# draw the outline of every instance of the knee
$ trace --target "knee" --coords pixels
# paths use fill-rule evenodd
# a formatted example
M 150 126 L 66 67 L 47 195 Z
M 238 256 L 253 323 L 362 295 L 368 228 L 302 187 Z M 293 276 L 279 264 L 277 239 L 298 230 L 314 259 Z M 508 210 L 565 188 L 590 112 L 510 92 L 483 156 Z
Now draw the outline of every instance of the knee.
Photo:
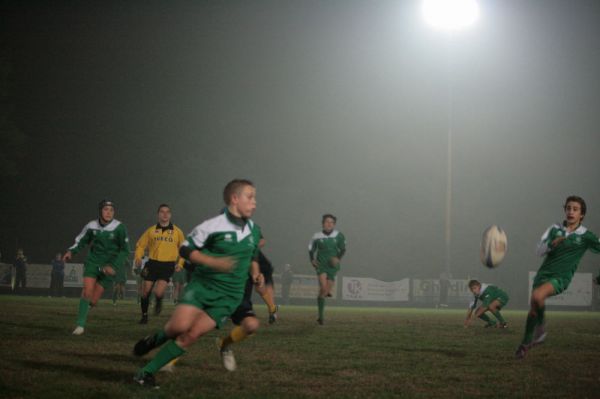
M 258 319 L 253 317 L 249 317 L 244 320 L 242 327 L 244 331 L 247 335 L 250 335 L 257 331 L 260 325 L 260 323 Z

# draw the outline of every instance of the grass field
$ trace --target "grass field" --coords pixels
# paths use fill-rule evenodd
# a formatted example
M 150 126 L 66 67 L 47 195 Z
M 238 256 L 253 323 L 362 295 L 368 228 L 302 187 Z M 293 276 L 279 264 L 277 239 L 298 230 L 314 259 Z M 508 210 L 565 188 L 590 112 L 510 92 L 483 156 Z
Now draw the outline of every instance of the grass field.
M 214 342 L 217 331 L 202 338 L 180 361 L 174 373 L 161 372 L 157 376 L 161 389 L 153 392 L 133 384 L 131 375 L 146 361 L 131 356 L 132 346 L 139 338 L 163 326 L 173 307 L 168 305 L 159 318 L 152 318 L 148 326 L 137 325 L 139 307 L 132 301 L 121 302 L 115 307 L 107 300 L 91 311 L 85 336 L 70 336 L 76 316 L 77 299 L 1 296 L 0 301 L 0 397 L 21 398 L 293 398 L 307 397 L 322 398 L 457 397 L 600 397 L 600 313 L 547 312 L 548 342 L 530 351 L 526 360 L 518 361 L 512 357 L 521 337 L 525 316 L 523 311 L 505 311 L 509 329 L 484 329 L 479 322 L 469 329 L 462 328 L 464 310 L 326 308 L 327 323 L 320 327 L 315 321 L 316 307 L 290 307 L 282 309 L 280 321 L 272 327 L 263 322 L 259 334 L 234 347 L 239 369 L 231 374 L 223 369 Z M 257 311 L 264 322 L 266 309 L 259 305 Z

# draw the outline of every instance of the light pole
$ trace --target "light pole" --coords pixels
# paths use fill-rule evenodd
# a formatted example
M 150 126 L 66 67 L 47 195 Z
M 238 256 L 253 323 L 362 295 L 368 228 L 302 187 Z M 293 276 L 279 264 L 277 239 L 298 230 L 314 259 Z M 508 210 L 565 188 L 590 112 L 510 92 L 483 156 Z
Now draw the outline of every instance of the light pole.
M 473 25 L 477 20 L 479 16 L 479 8 L 476 0 L 424 0 L 422 4 L 422 10 L 424 19 L 431 27 L 437 30 L 444 31 L 447 35 L 447 40 L 450 42 L 454 33 L 465 29 Z M 449 278 L 451 267 L 451 243 L 452 191 L 452 160 L 453 126 L 453 85 L 449 70 L 448 72 L 449 79 L 448 86 L 447 123 L 447 167 L 446 186 L 445 221 L 445 270 Z M 451 69 L 451 51 L 448 47 L 448 69 Z

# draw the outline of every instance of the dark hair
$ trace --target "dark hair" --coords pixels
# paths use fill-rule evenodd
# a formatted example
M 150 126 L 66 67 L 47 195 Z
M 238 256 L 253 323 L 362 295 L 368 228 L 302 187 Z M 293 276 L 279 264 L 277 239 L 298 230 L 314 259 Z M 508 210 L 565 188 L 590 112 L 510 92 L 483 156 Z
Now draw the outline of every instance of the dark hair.
M 337 223 L 337 218 L 332 214 L 324 214 L 322 217 L 322 223 L 324 223 L 326 219 L 330 218 L 331 219 L 335 222 L 333 223 Z
M 223 193 L 223 197 L 225 204 L 230 205 L 231 201 L 231 197 L 235 194 L 239 194 L 243 187 L 248 186 L 255 187 L 253 183 L 249 180 L 245 179 L 234 179 L 227 184 L 224 189 Z
M 159 212 L 161 208 L 165 207 L 169 209 L 170 209 L 170 206 L 167 204 L 163 203 L 159 205 L 157 211 L 158 212 Z
M 566 210 L 566 207 L 569 202 L 575 202 L 580 204 L 581 210 L 582 215 L 585 215 L 587 210 L 587 206 L 585 200 L 579 196 L 571 195 L 572 196 L 568 196 L 563 207 L 564 210 Z
M 477 280 L 470 280 L 468 283 L 468 287 L 471 288 L 475 286 L 481 286 L 481 283 Z

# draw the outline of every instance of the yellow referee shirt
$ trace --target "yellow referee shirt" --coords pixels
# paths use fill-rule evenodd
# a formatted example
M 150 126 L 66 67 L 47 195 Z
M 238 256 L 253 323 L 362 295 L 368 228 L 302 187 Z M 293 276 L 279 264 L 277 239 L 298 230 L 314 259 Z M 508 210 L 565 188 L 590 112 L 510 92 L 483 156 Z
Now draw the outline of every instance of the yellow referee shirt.
M 149 259 L 164 262 L 175 262 L 179 260 L 179 266 L 183 265 L 184 259 L 179 259 L 179 248 L 185 240 L 182 230 L 171 223 L 167 226 L 163 227 L 157 224 L 148 228 L 136 243 L 135 260 L 141 260 L 147 247 Z

